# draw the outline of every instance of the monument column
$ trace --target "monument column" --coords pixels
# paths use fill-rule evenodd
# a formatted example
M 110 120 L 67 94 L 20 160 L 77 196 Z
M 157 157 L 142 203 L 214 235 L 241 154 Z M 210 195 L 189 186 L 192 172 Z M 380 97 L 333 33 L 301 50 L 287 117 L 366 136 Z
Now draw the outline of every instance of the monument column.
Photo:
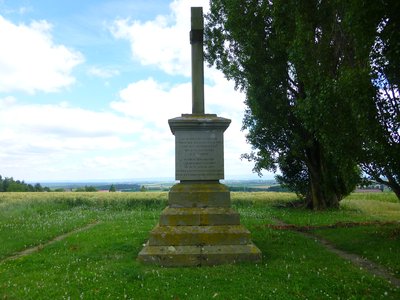
M 218 181 L 224 178 L 224 166 L 223 133 L 228 128 L 231 121 L 213 114 L 204 114 L 203 36 L 203 16 L 201 7 L 191 7 L 191 25 L 190 40 L 192 48 L 192 114 L 183 114 L 179 117 L 169 120 L 170 129 L 175 136 L 175 178 L 180 181 L 171 188 L 168 198 L 168 207 L 163 210 L 160 217 L 159 223 L 150 233 L 149 240 L 138 256 L 138 260 L 144 263 L 155 264 L 165 266 L 192 266 L 213 265 L 246 261 L 260 262 L 261 258 L 261 252 L 251 241 L 250 233 L 240 222 L 239 214 L 231 208 L 230 192 L 228 188 Z
M 191 7 L 191 27 L 190 36 L 191 50 L 192 82 L 192 114 L 204 114 L 204 65 L 203 42 L 203 37 L 204 25 L 202 7 Z

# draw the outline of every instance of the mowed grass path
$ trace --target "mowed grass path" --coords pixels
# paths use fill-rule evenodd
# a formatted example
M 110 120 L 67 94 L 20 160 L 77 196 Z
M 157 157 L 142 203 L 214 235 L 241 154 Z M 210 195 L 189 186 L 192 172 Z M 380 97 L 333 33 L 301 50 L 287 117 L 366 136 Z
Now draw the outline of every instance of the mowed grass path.
M 295 199 L 294 194 L 278 193 L 232 193 L 233 206 L 241 213 L 241 221 L 252 233 L 253 242 L 263 251 L 263 262 L 259 264 L 244 264 L 194 268 L 166 268 L 140 265 L 135 258 L 146 241 L 150 230 L 156 225 L 160 212 L 166 205 L 167 193 L 0 193 L 0 299 L 340 299 L 400 299 L 400 291 L 386 281 L 377 277 L 330 252 L 317 242 L 294 231 L 274 229 L 267 226 L 279 219 L 289 224 L 317 226 L 312 232 L 330 240 L 336 247 L 368 258 L 384 266 L 400 279 L 400 225 L 396 223 L 388 225 L 370 225 L 371 221 L 400 221 L 400 205 L 391 194 L 354 194 L 344 201 L 340 210 L 327 212 L 309 212 L 305 210 L 290 208 L 283 204 Z M 98 224 L 84 231 L 75 233 L 62 240 L 46 245 L 50 241 L 60 235 L 95 222 Z M 359 222 L 360 226 L 344 228 L 317 229 L 322 225 L 336 224 L 340 222 Z M 6 259 L 27 248 L 43 244 L 37 252 L 15 259 Z

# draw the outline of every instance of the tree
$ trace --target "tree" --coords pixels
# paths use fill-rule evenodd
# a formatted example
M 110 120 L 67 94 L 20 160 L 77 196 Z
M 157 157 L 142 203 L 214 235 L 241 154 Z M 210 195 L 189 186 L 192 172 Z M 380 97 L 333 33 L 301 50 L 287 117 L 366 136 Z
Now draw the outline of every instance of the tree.
M 75 190 L 77 192 L 97 192 L 97 191 L 96 187 L 92 186 L 89 186 L 85 185 L 84 187 L 80 187 Z
M 25 183 L 22 179 L 22 181 L 18 180 L 14 180 L 13 177 L 8 178 L 6 177 L 5 176 L 4 180 L 0 174 L 0 192 L 32 192 L 36 191 L 37 192 L 47 191 L 51 190 L 47 187 L 43 188 L 38 182 L 34 187 L 30 184 Z
M 27 186 L 27 191 L 30 192 L 35 192 L 35 187 L 34 189 L 33 185 L 29 184 Z
M 400 9 L 400 3 L 397 1 L 390 0 L 382 2 L 382 16 L 377 27 L 377 33 L 374 44 L 371 51 L 372 80 L 376 89 L 375 97 L 376 111 L 376 122 L 370 126 L 366 133 L 364 149 L 364 156 L 361 165 L 363 171 L 370 176 L 368 178 L 390 187 L 400 200 L 400 93 L 399 89 L 400 83 L 400 16 L 398 12 Z
M 84 187 L 85 192 L 97 192 L 97 191 L 96 187 L 92 186 L 86 186 L 85 184 L 85 189 Z
M 116 192 L 116 189 L 114 184 L 112 184 L 109 189 L 109 192 Z
M 37 192 L 43 192 L 44 189 L 43 188 L 40 184 L 41 183 L 36 183 L 34 187 L 34 191 Z
M 363 142 L 365 123 L 374 118 L 374 89 L 370 79 L 371 67 L 369 63 L 369 55 L 379 19 L 378 3 L 363 1 L 303 1 L 291 0 L 267 1 L 213 0 L 210 12 L 206 17 L 206 59 L 222 71 L 228 79 L 234 80 L 237 88 L 245 92 L 247 108 L 242 128 L 248 130 L 247 139 L 253 147 L 253 152 L 243 157 L 255 161 L 255 171 L 260 172 L 264 169 L 275 171 L 279 168 L 283 175 L 277 176 L 279 182 L 299 194 L 310 208 L 319 209 L 339 206 L 339 201 L 353 190 L 360 178 L 359 162 Z

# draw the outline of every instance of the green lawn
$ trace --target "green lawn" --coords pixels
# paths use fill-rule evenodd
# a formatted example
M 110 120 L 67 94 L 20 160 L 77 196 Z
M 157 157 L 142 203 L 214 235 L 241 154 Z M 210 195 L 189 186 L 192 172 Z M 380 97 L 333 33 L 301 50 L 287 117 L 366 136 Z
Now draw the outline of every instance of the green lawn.
M 379 198 L 361 199 L 354 195 L 344 201 L 340 211 L 316 212 L 284 207 L 276 204 L 296 199 L 292 193 L 232 193 L 233 205 L 241 214 L 241 221 L 252 233 L 253 240 L 263 253 L 263 262 L 257 265 L 245 264 L 195 268 L 166 268 L 140 265 L 135 259 L 148 237 L 148 233 L 157 223 L 160 212 L 166 204 L 167 193 L 56 193 L 16 194 L 0 193 L 0 299 L 340 299 L 400 299 L 400 291 L 385 281 L 376 277 L 329 252 L 317 242 L 296 232 L 269 228 L 276 218 L 290 224 L 315 226 L 334 224 L 338 222 L 400 221 L 400 203 Z M 383 225 L 373 225 L 344 228 L 316 229 L 314 232 L 329 240 L 339 248 L 367 257 L 387 267 L 396 276 L 400 279 L 400 247 L 400 224 Z M 85 231 L 78 232 L 62 240 L 41 248 L 38 252 L 13 260 L 3 260 L 15 253 L 31 246 L 43 244 L 57 236 L 95 221 L 99 223 Z

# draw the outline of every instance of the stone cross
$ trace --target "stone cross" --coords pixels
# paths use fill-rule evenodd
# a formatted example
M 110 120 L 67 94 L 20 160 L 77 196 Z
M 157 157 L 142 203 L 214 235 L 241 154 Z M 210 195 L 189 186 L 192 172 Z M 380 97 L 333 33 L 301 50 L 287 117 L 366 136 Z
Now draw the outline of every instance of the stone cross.
M 218 181 L 224 178 L 224 166 L 223 133 L 228 127 L 231 121 L 213 114 L 204 114 L 203 23 L 202 7 L 191 7 L 191 29 L 190 36 L 192 55 L 192 114 L 183 114 L 179 117 L 167 120 L 172 132 L 175 136 L 175 179 L 181 181 L 170 188 L 168 196 L 168 207 L 164 209 L 160 216 L 159 223 L 150 233 L 148 242 L 138 255 L 138 260 L 147 264 L 155 264 L 163 266 L 191 266 L 214 265 L 241 262 L 260 262 L 262 258 L 261 251 L 252 243 L 249 232 L 240 222 L 239 214 L 231 208 L 230 192 L 227 186 L 222 184 Z
M 191 7 L 191 29 L 190 33 L 191 53 L 192 75 L 192 114 L 204 114 L 204 65 L 203 42 L 203 33 L 204 29 L 203 12 L 202 7 Z

